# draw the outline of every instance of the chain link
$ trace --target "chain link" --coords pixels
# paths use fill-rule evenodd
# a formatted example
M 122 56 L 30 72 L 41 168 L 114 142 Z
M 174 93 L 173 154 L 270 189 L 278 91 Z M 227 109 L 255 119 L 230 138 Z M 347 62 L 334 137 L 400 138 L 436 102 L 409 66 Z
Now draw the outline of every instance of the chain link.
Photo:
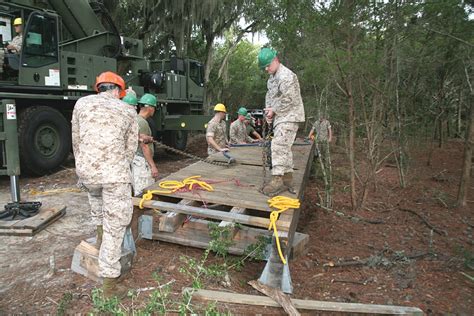
M 182 151 L 170 146 L 164 144 L 158 141 L 154 140 L 153 139 L 153 143 L 157 145 L 157 146 L 178 154 L 184 156 L 210 164 L 218 166 L 223 166 L 227 167 L 231 165 L 229 163 L 214 161 L 209 160 L 209 158 L 205 159 L 195 155 Z

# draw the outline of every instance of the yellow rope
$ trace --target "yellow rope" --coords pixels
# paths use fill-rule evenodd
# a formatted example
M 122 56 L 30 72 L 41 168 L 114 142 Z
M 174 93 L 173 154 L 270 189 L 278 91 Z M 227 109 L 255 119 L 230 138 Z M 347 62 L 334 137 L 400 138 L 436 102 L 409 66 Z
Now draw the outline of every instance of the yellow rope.
M 196 185 L 207 191 L 212 191 L 214 190 L 212 186 L 204 181 L 197 179 L 202 176 L 198 175 L 197 176 L 193 176 L 186 178 L 182 181 L 170 180 L 163 181 L 159 183 L 159 187 L 167 190 L 149 190 L 143 194 L 141 201 L 140 199 L 139 208 L 143 210 L 143 203 L 146 201 L 152 200 L 154 194 L 170 194 L 175 192 L 178 190 L 188 186 L 188 190 L 192 190 L 193 186 Z
M 296 209 L 300 207 L 300 200 L 282 196 L 276 196 L 267 201 L 270 207 L 274 209 L 270 214 L 270 223 L 268 229 L 269 230 L 273 228 L 274 233 L 276 240 L 277 249 L 281 260 L 283 264 L 287 263 L 285 258 L 282 252 L 277 229 L 276 223 L 280 214 L 289 209 Z

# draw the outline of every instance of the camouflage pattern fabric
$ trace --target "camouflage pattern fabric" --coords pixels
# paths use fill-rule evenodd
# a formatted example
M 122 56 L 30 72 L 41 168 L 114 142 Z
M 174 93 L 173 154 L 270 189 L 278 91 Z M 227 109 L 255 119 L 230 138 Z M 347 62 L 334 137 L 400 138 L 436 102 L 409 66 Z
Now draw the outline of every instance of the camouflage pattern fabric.
M 275 128 L 278 124 L 291 122 L 292 123 L 305 122 L 305 116 L 303 103 L 300 92 L 300 86 L 297 76 L 290 70 L 281 63 L 276 73 L 270 76 L 267 82 L 267 90 L 265 103 L 267 108 L 272 108 L 275 114 L 273 123 Z
M 272 175 L 276 176 L 280 176 L 286 174 L 284 173 L 293 172 L 293 156 L 291 148 L 296 136 L 298 129 L 298 123 L 279 123 L 274 129 L 274 136 L 271 142 L 272 171 Z
M 151 185 L 155 182 L 152 176 L 151 169 L 148 163 L 144 157 L 137 155 L 136 154 L 132 163 L 132 170 L 133 182 L 132 184 L 134 195 L 135 196 L 142 194 L 145 188 Z
M 328 131 L 331 127 L 330 123 L 327 119 L 323 119 L 321 120 L 316 120 L 313 125 L 312 129 L 314 130 L 315 136 L 315 140 L 319 142 L 327 142 L 329 137 L 329 131 Z
M 10 43 L 10 45 L 14 46 L 14 47 L 17 52 L 17 53 L 21 53 L 20 52 L 22 48 L 22 35 L 20 34 L 14 37 Z
M 213 137 L 214 141 L 222 148 L 224 148 L 227 144 L 226 129 L 226 125 L 224 119 L 219 122 L 214 118 L 208 122 L 208 125 L 206 131 L 206 137 Z M 208 144 L 208 155 L 211 155 L 217 152 L 218 152 L 215 148 Z
M 88 192 L 89 201 L 91 206 L 92 217 L 96 225 L 101 225 L 100 218 L 103 218 L 103 239 L 99 253 L 99 277 L 115 278 L 120 276 L 121 272 L 121 266 L 120 261 L 122 244 L 124 237 L 126 228 L 131 222 L 133 211 L 133 207 L 131 197 L 131 185 L 123 183 L 95 184 L 82 183 Z
M 244 122 L 237 119 L 230 126 L 230 142 L 233 144 L 249 143 L 252 142 L 252 138 L 248 136 L 247 131 L 247 127 L 245 123 Z
M 115 98 L 106 91 L 97 95 L 92 95 L 81 98 L 77 101 L 73 111 L 72 122 L 72 138 L 76 167 L 76 172 L 79 178 L 79 183 L 97 184 L 118 183 L 132 183 L 130 166 L 137 149 L 138 141 L 138 125 L 136 121 L 136 113 L 133 107 Z

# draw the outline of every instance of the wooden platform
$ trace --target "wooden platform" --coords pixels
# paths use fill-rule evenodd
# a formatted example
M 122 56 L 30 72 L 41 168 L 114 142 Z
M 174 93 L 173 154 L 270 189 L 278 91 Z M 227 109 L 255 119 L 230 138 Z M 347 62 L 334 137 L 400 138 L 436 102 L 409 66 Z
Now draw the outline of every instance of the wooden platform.
M 38 214 L 32 217 L 24 219 L 19 220 L 5 221 L 0 221 L 0 235 L 27 236 L 31 236 L 37 233 L 60 218 L 65 215 L 66 210 L 66 206 L 53 206 L 55 207 L 42 206 Z
M 159 181 L 173 180 L 182 181 L 189 177 L 198 176 L 213 186 L 213 191 L 196 190 L 188 192 L 163 193 L 155 195 L 153 200 L 144 202 L 145 210 L 138 220 L 141 237 L 195 247 L 206 248 L 210 240 L 208 226 L 210 222 L 219 223 L 219 226 L 227 226 L 239 223 L 239 228 L 234 230 L 233 244 L 229 253 L 242 254 L 246 247 L 256 242 L 260 235 L 272 236 L 273 232 L 268 230 L 270 210 L 268 204 L 269 198 L 260 192 L 264 182 L 264 172 L 262 158 L 262 147 L 237 147 L 230 150 L 229 154 L 236 159 L 236 163 L 229 166 L 217 166 L 202 162 L 196 162 Z M 284 253 L 287 258 L 298 255 L 305 247 L 309 236 L 295 233 L 299 217 L 299 209 L 296 210 L 288 210 L 281 214 L 276 224 Z M 296 194 L 292 194 L 287 191 L 280 194 L 281 195 L 302 200 L 305 186 L 308 178 L 313 158 L 313 144 L 297 140 L 292 148 L 294 164 L 293 181 Z M 291 291 L 288 266 L 280 272 L 288 276 L 284 281 L 286 285 L 281 287 L 287 292 Z M 220 152 L 210 157 L 215 161 L 226 162 L 227 160 Z M 267 266 L 282 264 L 280 259 L 267 261 Z M 270 258 L 275 258 L 274 241 L 269 248 Z M 162 190 L 157 182 L 146 190 Z M 271 171 L 267 169 L 265 181 L 271 181 Z M 138 207 L 141 198 L 133 198 L 134 205 Z M 268 268 L 274 272 L 279 269 Z

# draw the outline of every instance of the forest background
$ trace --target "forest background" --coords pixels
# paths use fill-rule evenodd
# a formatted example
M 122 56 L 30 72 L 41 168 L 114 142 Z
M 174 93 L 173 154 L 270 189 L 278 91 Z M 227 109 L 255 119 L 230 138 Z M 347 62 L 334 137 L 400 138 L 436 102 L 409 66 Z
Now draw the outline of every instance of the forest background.
M 410 171 L 410 148 L 422 142 L 432 147 L 442 147 L 447 139 L 457 138 L 465 142 L 464 166 L 458 192 L 458 205 L 466 205 L 466 188 L 472 176 L 472 151 L 474 135 L 472 100 L 474 13 L 473 1 L 455 0 L 394 1 L 248 0 L 105 0 L 104 4 L 112 13 L 123 34 L 143 39 L 146 55 L 152 59 L 172 56 L 196 58 L 205 64 L 206 107 L 222 101 L 233 113 L 238 107 L 263 108 L 268 75 L 257 67 L 257 54 L 262 45 L 249 42 L 249 35 L 265 34 L 268 39 L 266 45 L 276 49 L 282 62 L 298 75 L 307 118 L 303 132 L 308 132 L 312 122 L 321 115 L 330 119 L 336 135 L 337 144 L 346 147 L 350 166 L 351 205 L 354 210 L 363 206 L 369 188 L 377 188 L 377 170 L 388 159 L 394 159 L 398 169 L 400 187 L 407 186 L 406 176 Z M 358 170 L 359 161 L 365 164 L 363 170 Z M 426 162 L 431 163 L 431 153 Z

